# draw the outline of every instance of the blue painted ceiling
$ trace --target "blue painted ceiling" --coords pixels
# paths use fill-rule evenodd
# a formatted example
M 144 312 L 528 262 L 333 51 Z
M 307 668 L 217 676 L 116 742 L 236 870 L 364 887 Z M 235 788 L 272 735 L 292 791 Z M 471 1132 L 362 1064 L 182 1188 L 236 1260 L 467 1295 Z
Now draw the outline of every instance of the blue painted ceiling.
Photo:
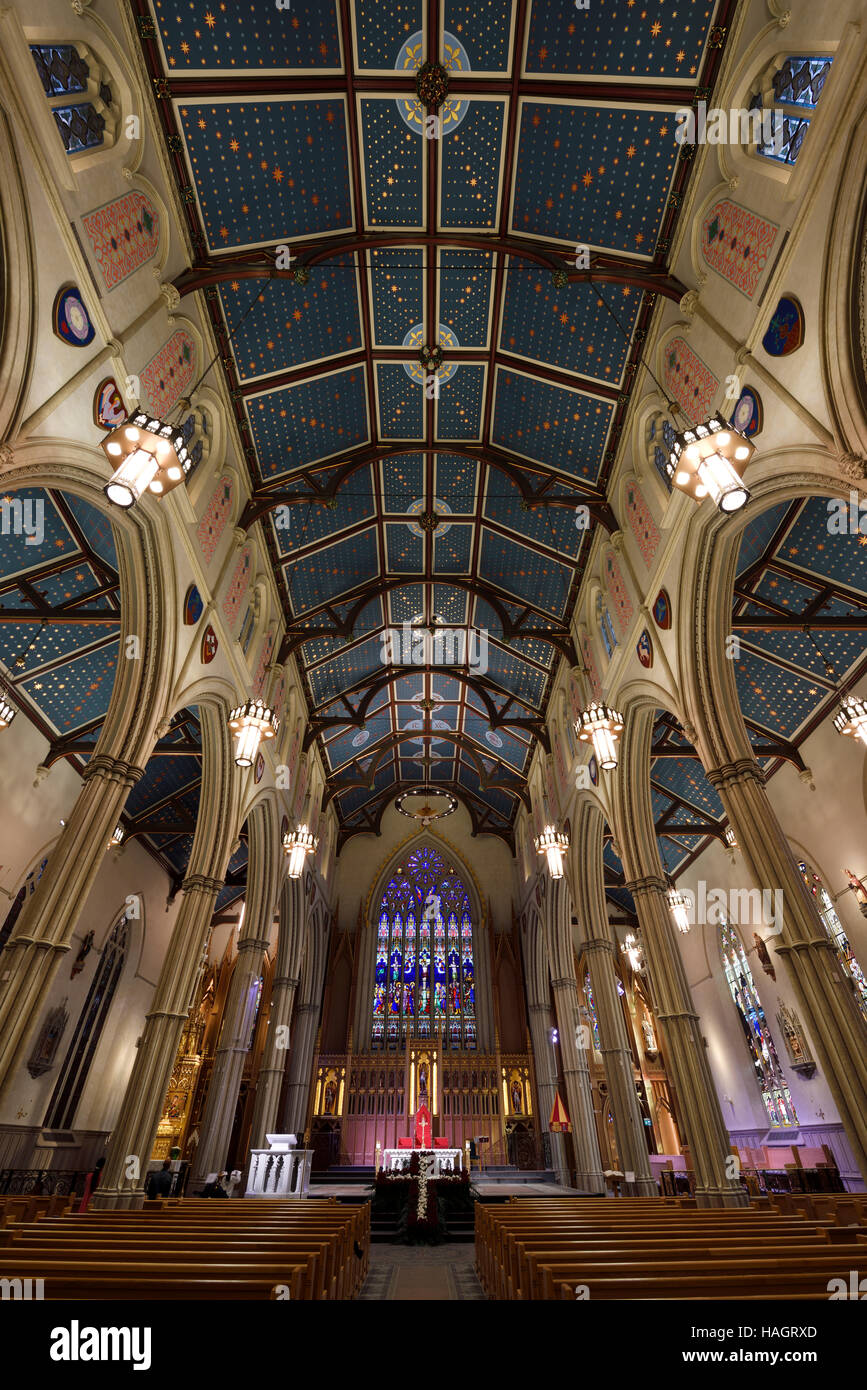
M 509 836 L 560 654 L 574 663 L 567 620 L 593 535 L 574 526 L 576 504 L 594 503 L 593 518 L 616 526 L 604 493 L 639 352 L 689 170 L 674 139 L 674 111 L 716 76 L 729 0 L 592 7 L 590 12 L 526 0 L 346 0 L 280 9 L 270 0 L 247 0 L 240 6 L 191 0 L 133 0 L 195 249 L 194 265 L 177 282 L 182 294 L 202 289 L 219 339 L 255 494 L 244 523 L 261 519 L 283 593 L 289 632 L 283 655 L 297 654 L 344 835 L 374 826 L 396 787 L 428 778 L 458 791 L 479 828 Z M 420 669 L 407 677 L 382 660 L 381 634 L 388 626 L 438 616 L 447 626 L 488 633 L 487 670 Z M 427 59 L 444 64 L 451 82 L 438 133 L 416 95 L 416 72 Z M 437 397 L 428 399 L 418 351 L 424 344 L 443 347 Z M 575 243 L 586 243 L 611 275 L 580 278 L 574 266 Z M 293 265 L 277 274 L 279 246 L 291 247 Z

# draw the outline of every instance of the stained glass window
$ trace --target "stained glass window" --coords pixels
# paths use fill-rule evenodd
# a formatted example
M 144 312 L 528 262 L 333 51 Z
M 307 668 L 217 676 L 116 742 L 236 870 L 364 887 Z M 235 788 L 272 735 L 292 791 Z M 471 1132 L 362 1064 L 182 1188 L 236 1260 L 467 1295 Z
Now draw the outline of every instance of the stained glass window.
M 776 1128 L 797 1126 L 799 1122 L 795 1110 L 755 984 L 739 937 L 730 925 L 723 923 L 720 927 L 720 937 L 726 980 L 737 1010 L 754 1065 L 757 1079 L 771 1126 Z
M 831 67 L 831 57 L 788 56 L 773 78 L 774 106 L 773 135 L 767 140 L 768 131 L 764 130 L 755 148 L 758 155 L 792 167 L 796 161 Z M 765 109 L 761 93 L 757 92 L 750 99 L 749 107 L 750 111 Z
M 75 154 L 104 143 L 105 119 L 90 101 L 65 102 L 64 98 L 87 94 L 91 76 L 88 64 L 73 45 L 31 45 L 31 51 L 44 92 L 50 103 L 52 114 L 68 154 Z M 110 106 L 112 99 L 110 88 L 103 83 L 99 88 L 99 97 L 105 106 Z
M 833 944 L 844 973 L 853 985 L 856 999 L 863 1015 L 867 1019 L 867 980 L 849 942 L 841 921 L 819 876 L 803 862 L 799 862 L 799 869 L 812 896 L 827 935 Z
M 408 1036 L 425 1040 L 438 1035 L 452 1048 L 472 1049 L 476 1047 L 474 951 L 470 898 L 462 881 L 434 848 L 426 847 L 413 853 L 394 874 L 385 891 L 379 911 L 372 1008 L 371 1042 L 374 1049 L 403 1046 Z
M 9 938 L 25 904 L 34 891 L 43 873 L 48 861 L 46 856 L 37 867 L 31 870 L 26 877 L 25 881 L 12 904 L 0 931 L 0 952 Z

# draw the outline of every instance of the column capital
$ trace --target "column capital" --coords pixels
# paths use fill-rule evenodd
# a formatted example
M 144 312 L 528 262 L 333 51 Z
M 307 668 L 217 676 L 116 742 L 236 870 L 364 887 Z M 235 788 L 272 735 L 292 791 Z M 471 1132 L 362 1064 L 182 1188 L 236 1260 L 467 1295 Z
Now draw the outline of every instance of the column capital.
M 624 886 L 634 898 L 655 893 L 664 895 L 667 891 L 667 886 L 665 881 L 660 875 L 648 875 L 635 880 L 625 882 Z
M 705 774 L 712 786 L 717 789 L 726 788 L 734 784 L 752 781 L 763 787 L 767 784 L 764 774 L 754 758 L 743 758 L 731 763 L 724 764 L 715 769 L 706 769 Z
M 121 782 L 130 787 L 136 784 L 144 775 L 145 770 L 120 759 L 113 758 L 106 754 L 98 754 L 92 756 L 81 774 L 84 781 L 96 776 L 105 780 Z
M 262 952 L 266 951 L 270 943 L 270 936 L 242 936 L 239 939 L 237 945 L 238 955 L 243 951 L 248 951 L 256 949 Z
M 608 938 L 600 937 L 590 937 L 583 943 L 583 951 L 586 953 L 595 953 L 615 955 L 615 943 Z
M 185 893 L 196 892 L 204 894 L 216 894 L 225 886 L 221 881 L 202 874 L 190 875 L 182 881 L 181 888 Z
M 575 978 L 571 976 L 566 976 L 551 981 L 552 988 L 569 988 L 576 989 L 577 987 Z

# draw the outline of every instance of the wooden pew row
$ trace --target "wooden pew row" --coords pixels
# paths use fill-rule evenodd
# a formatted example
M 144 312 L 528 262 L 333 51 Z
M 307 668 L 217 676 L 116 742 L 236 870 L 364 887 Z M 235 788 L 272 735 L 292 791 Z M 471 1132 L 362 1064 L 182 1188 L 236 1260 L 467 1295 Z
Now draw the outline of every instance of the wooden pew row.
M 18 1221 L 32 1221 L 44 1214 L 58 1215 L 72 1208 L 80 1199 L 72 1195 L 42 1195 L 24 1194 L 20 1195 L 0 1197 L 0 1228 Z
M 504 1298 L 567 1297 L 575 1298 L 575 1285 L 590 1285 L 591 1297 L 689 1297 L 693 1279 L 700 1297 L 717 1297 L 727 1287 L 731 1298 L 747 1292 L 742 1277 L 749 1275 L 752 1296 L 761 1297 L 773 1273 L 775 1289 L 797 1274 L 791 1290 L 809 1296 L 828 1297 L 828 1279 L 847 1275 L 848 1268 L 867 1261 L 864 1233 L 818 1221 L 740 1209 L 674 1210 L 657 1203 L 638 1205 L 634 1199 L 571 1202 L 554 1199 L 518 1202 L 492 1208 L 477 1207 L 477 1248 L 479 1276 L 489 1296 Z
M 276 1286 L 288 1286 L 290 1298 L 352 1298 L 358 1291 L 367 1271 L 369 1256 L 369 1207 L 342 1207 L 333 1202 L 248 1204 L 207 1202 L 158 1210 L 96 1212 L 64 1218 L 46 1218 L 0 1233 L 0 1277 L 43 1278 L 46 1298 L 203 1298 L 277 1298 Z

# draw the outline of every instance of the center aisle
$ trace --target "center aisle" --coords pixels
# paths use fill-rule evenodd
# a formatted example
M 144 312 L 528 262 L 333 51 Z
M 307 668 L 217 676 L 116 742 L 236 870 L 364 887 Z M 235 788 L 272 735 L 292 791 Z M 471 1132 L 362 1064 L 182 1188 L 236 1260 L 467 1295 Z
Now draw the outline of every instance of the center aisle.
M 369 1275 L 358 1297 L 363 1300 L 425 1301 L 483 1300 L 484 1295 L 474 1270 L 475 1250 L 472 1244 L 447 1243 L 440 1246 L 408 1246 L 396 1244 L 376 1244 L 371 1247 Z

